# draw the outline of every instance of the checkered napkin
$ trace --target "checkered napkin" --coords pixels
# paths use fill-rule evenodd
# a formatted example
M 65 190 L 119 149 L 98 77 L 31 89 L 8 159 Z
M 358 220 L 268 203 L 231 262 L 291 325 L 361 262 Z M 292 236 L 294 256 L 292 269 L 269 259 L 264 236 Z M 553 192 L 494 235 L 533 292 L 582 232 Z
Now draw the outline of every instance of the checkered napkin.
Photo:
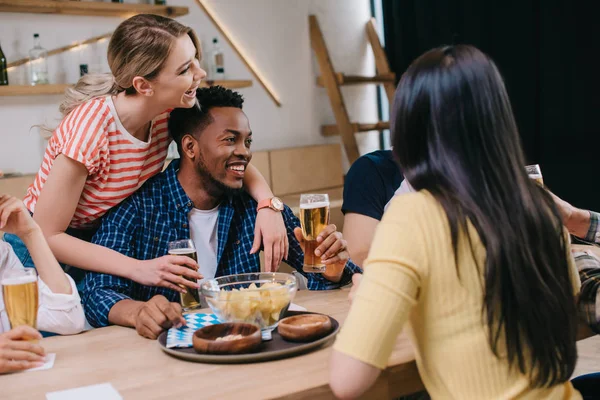
M 192 347 L 192 338 L 193 334 L 196 330 L 209 325 L 217 324 L 221 322 L 214 314 L 194 313 L 183 314 L 186 321 L 186 326 L 177 329 L 173 328 L 168 329 L 166 348 L 187 348 Z

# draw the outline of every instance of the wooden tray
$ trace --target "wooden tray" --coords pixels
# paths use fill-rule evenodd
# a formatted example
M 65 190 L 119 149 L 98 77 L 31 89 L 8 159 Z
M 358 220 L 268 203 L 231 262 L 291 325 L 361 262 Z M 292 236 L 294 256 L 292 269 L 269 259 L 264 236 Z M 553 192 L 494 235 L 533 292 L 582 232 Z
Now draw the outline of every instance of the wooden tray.
M 290 357 L 304 353 L 327 345 L 331 343 L 338 332 L 340 327 L 337 320 L 329 316 L 332 323 L 332 331 L 324 337 L 311 342 L 305 343 L 289 342 L 283 339 L 279 334 L 275 328 L 272 333 L 272 340 L 268 341 L 263 341 L 257 351 L 253 353 L 233 355 L 222 355 L 202 354 L 196 353 L 193 348 L 178 349 L 174 348 L 171 349 L 166 347 L 167 332 L 162 332 L 158 339 L 159 345 L 164 352 L 174 357 L 193 362 L 227 364 L 260 362 Z M 318 314 L 309 312 L 288 311 L 284 317 L 305 314 Z

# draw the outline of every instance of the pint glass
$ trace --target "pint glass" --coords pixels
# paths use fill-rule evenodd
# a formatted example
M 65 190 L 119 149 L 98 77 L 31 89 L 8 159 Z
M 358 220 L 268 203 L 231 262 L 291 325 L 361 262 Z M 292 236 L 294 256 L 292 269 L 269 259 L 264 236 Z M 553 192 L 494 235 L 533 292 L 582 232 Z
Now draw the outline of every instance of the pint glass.
M 184 240 L 180 240 L 169 242 L 169 247 L 168 251 L 169 255 L 182 256 L 186 256 L 191 258 L 197 262 L 197 253 L 193 241 L 189 239 Z M 194 288 L 190 288 L 182 285 L 180 286 L 187 291 L 184 293 L 180 293 L 180 301 L 183 311 L 189 311 L 194 309 L 200 307 L 200 300 L 199 291 Z M 192 281 L 194 280 L 184 277 L 186 279 Z
M 541 170 L 538 164 L 534 164 L 536 165 L 529 165 L 525 167 L 527 172 L 527 173 L 531 179 L 535 180 L 539 185 L 543 187 L 544 185 L 543 177 L 541 171 Z
M 3 292 L 3 297 L 7 314 L 11 327 L 14 328 L 23 325 L 27 325 L 35 329 L 37 324 L 38 298 L 37 272 L 32 268 L 20 269 L 9 270 L 4 273 L 0 282 Z
M 318 246 L 317 237 L 329 223 L 330 206 L 329 199 L 327 194 L 302 194 L 300 200 L 300 208 L 299 208 L 301 227 L 305 241 L 305 254 L 303 270 L 308 273 L 321 273 L 325 272 L 326 267 L 321 261 L 321 259 L 314 254 L 315 250 Z

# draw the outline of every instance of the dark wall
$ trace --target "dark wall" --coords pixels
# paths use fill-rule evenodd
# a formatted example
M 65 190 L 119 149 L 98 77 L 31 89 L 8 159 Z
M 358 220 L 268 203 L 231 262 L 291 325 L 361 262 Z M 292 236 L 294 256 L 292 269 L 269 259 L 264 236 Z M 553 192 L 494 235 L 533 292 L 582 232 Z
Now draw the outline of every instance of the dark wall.
M 431 48 L 446 44 L 462 43 L 475 45 L 493 58 L 504 77 L 529 163 L 540 163 L 547 186 L 558 195 L 578 206 L 600 211 L 600 180 L 595 179 L 600 166 L 600 125 L 597 120 L 600 115 L 599 86 L 600 60 L 600 28 L 600 1 L 518 0 L 383 0 L 386 49 L 391 66 L 399 76 L 417 56 Z

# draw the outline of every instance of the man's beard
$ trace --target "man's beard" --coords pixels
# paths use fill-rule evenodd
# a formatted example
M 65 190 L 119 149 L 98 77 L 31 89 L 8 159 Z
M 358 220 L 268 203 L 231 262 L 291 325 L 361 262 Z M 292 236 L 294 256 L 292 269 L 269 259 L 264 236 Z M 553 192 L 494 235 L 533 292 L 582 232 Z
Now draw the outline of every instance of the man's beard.
M 201 154 L 196 164 L 195 169 L 198 174 L 201 178 L 208 193 L 215 198 L 219 198 L 225 196 L 238 196 L 244 191 L 243 187 L 239 188 L 233 188 L 228 186 L 213 176 L 207 167 Z

